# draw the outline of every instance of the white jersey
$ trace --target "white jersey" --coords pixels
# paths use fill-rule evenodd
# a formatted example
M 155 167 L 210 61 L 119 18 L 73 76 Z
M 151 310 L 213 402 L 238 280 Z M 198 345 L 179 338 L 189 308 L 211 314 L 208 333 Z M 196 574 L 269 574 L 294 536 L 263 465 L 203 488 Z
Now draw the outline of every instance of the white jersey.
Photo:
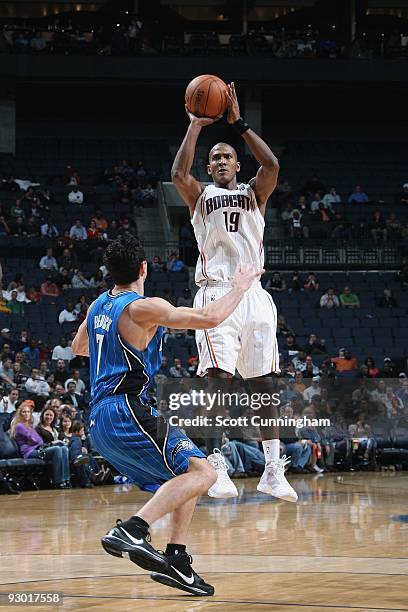
M 250 185 L 241 183 L 233 190 L 218 187 L 213 184 L 207 186 L 197 200 L 191 222 L 193 226 L 200 254 L 197 264 L 195 279 L 197 285 L 201 285 L 208 281 L 228 282 L 233 277 L 236 267 L 240 263 L 253 263 L 258 271 L 262 270 L 264 266 L 263 240 L 265 223 L 257 203 L 254 191 Z

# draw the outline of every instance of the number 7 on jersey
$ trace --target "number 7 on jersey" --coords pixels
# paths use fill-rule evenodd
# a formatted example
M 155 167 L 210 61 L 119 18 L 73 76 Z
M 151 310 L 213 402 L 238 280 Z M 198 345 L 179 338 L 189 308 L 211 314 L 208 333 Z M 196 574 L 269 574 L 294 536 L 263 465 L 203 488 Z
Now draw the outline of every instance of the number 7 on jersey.
M 100 362 L 101 355 L 102 345 L 104 338 L 104 334 L 101 334 L 97 333 L 96 336 L 96 341 L 98 346 L 97 363 L 97 375 L 99 374 Z

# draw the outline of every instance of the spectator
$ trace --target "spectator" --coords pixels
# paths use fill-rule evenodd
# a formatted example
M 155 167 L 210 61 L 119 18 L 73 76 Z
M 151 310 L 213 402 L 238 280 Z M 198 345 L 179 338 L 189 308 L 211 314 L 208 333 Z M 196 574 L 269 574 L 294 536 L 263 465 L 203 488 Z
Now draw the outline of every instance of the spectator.
M 36 339 L 30 339 L 27 346 L 21 350 L 25 356 L 27 360 L 31 365 L 33 367 L 38 367 L 40 360 L 40 351 L 38 347 L 38 343 Z
M 325 207 L 325 208 L 329 208 L 332 210 L 335 205 L 341 203 L 341 198 L 339 194 L 337 193 L 336 189 L 333 185 L 329 191 L 329 192 L 325 194 L 322 200 Z
M 373 218 L 370 224 L 370 232 L 376 244 L 380 241 L 386 242 L 387 238 L 387 230 L 385 221 L 380 211 L 376 210 L 373 215 Z
M 325 294 L 322 295 L 320 299 L 320 307 L 330 309 L 335 308 L 339 308 L 340 304 L 339 298 L 335 295 L 334 290 L 333 288 L 328 288 Z
M 36 287 L 30 287 L 27 293 L 27 296 L 28 300 L 34 304 L 39 304 L 41 301 L 41 294 Z
M 92 286 L 91 285 L 90 281 L 85 278 L 83 272 L 79 270 L 75 270 L 74 274 L 71 280 L 72 287 L 75 289 L 84 288 L 89 288 Z
M 25 388 L 26 390 L 34 400 L 48 398 L 50 392 L 50 388 L 48 384 L 40 374 L 38 368 L 34 367 L 31 369 L 31 373 L 25 384 Z
M 56 383 L 58 383 L 62 386 L 61 393 L 62 397 L 65 393 L 65 389 L 64 387 L 65 383 L 70 376 L 64 360 L 59 358 L 57 361 L 56 367 L 54 371 L 55 379 Z
M 360 302 L 359 298 L 356 293 L 352 292 L 350 286 L 345 286 L 342 294 L 340 294 L 340 303 L 343 308 L 349 308 L 351 309 L 360 308 Z
M 185 288 L 182 296 L 179 296 L 177 300 L 177 306 L 180 307 L 180 306 L 185 307 L 192 307 L 193 305 L 193 299 L 191 295 L 191 291 L 189 288 Z
M 73 250 L 69 248 L 64 248 L 61 256 L 58 260 L 58 264 L 60 268 L 64 268 L 71 271 L 75 264 L 77 259 Z
M 349 196 L 348 203 L 367 203 L 369 200 L 368 195 L 364 192 L 362 191 L 361 186 L 357 185 L 356 184 L 354 192 Z
M 301 393 L 296 389 L 295 385 L 296 379 L 292 378 L 287 381 L 286 387 L 280 392 L 280 400 L 282 406 L 289 403 L 294 403 L 298 402 L 301 398 Z
M 46 280 L 41 284 L 40 291 L 42 295 L 47 296 L 53 297 L 57 297 L 61 294 L 60 293 L 58 286 L 54 283 L 51 276 L 48 276 Z
M 84 381 L 81 378 L 80 371 L 77 369 L 72 372 L 72 377 L 67 379 L 65 382 L 65 389 L 67 392 L 68 386 L 69 382 L 75 382 L 76 386 L 75 392 L 80 395 L 84 395 L 86 388 Z
M 167 266 L 167 271 L 172 272 L 180 272 L 184 270 L 185 266 L 184 262 L 180 260 L 177 253 L 173 252 L 170 256 L 166 268 Z
M 80 219 L 76 219 L 74 224 L 71 228 L 69 233 L 69 237 L 71 238 L 75 241 L 83 241 L 87 240 L 87 233 L 86 229 L 82 224 Z
M 95 220 L 91 220 L 89 228 L 87 230 L 87 234 L 88 240 L 98 240 L 104 236 L 101 233 L 97 228 Z
M 15 387 L 14 378 L 14 373 L 13 366 L 11 358 L 7 357 L 3 357 L 2 361 L 0 365 L 0 377 L 2 384 L 10 389 Z
M 368 377 L 371 378 L 377 378 L 380 374 L 380 369 L 375 366 L 375 362 L 373 358 L 371 357 L 367 357 L 364 363 L 367 367 L 368 371 Z
M 43 223 L 41 226 L 40 232 L 42 237 L 53 238 L 55 238 L 59 236 L 59 232 L 57 228 L 52 219 L 53 218 L 48 218 L 47 222 Z
M 113 219 L 111 222 L 106 233 L 107 239 L 110 241 L 114 241 L 120 234 L 120 228 L 119 228 L 117 220 Z M 95 226 L 96 228 L 96 223 Z
M 303 395 L 303 399 L 308 403 L 310 403 L 313 397 L 322 395 L 321 394 L 321 389 L 319 384 L 320 378 L 317 374 L 316 376 L 313 376 L 312 380 L 312 384 L 304 390 Z
M 340 348 L 339 352 L 337 357 L 332 357 L 331 362 L 335 365 L 337 372 L 343 372 L 356 370 L 358 367 L 358 363 L 356 358 L 351 355 L 350 351 L 344 348 Z
M 302 395 L 306 388 L 306 386 L 303 381 L 303 372 L 299 370 L 298 369 L 295 373 L 294 381 L 295 379 L 295 384 L 294 388 Z
M 271 278 L 268 279 L 265 286 L 265 290 L 272 292 L 284 292 L 286 289 L 286 285 L 285 281 L 281 276 L 279 272 L 274 272 Z
M 293 272 L 292 277 L 289 283 L 289 292 L 294 291 L 299 291 L 303 290 L 304 286 L 299 272 L 294 271 L 296 272 Z
M 69 464 L 68 449 L 64 444 L 45 447 L 43 439 L 33 427 L 32 409 L 28 402 L 22 402 L 18 409 L 11 425 L 10 435 L 16 439 L 20 452 L 24 459 L 31 458 L 43 458 L 52 464 L 54 485 L 58 488 L 65 489 L 70 487 L 70 471 Z
M 76 185 L 73 185 L 72 189 L 68 194 L 68 202 L 71 204 L 75 204 L 82 205 L 84 202 L 84 196 L 83 192 L 79 190 L 78 184 L 74 184 Z
M 16 388 L 11 388 L 8 394 L 2 397 L 0 401 L 0 413 L 6 413 L 10 414 L 10 415 L 16 411 L 19 398 L 19 390 Z
M 96 227 L 99 232 L 103 234 L 107 231 L 109 226 L 108 222 L 105 217 L 104 219 L 101 209 L 97 209 L 95 213 L 94 217 L 92 217 L 91 222 L 94 222 Z
M 75 310 L 74 305 L 72 301 L 68 301 L 65 308 L 60 312 L 58 319 L 58 321 L 61 325 L 68 322 L 73 322 L 77 320 L 77 318 L 78 312 Z
M 59 344 L 54 347 L 52 354 L 52 361 L 56 361 L 61 359 L 68 363 L 72 360 L 74 356 L 71 348 L 68 344 L 66 337 L 62 336 Z
M 395 364 L 391 358 L 389 357 L 385 357 L 383 361 L 383 367 L 381 371 L 380 372 L 380 376 L 383 378 L 396 378 L 397 376 L 398 371 Z
M 170 368 L 169 372 L 169 376 L 172 378 L 185 378 L 190 377 L 190 376 L 187 370 L 182 366 L 181 361 L 178 357 L 174 358 L 174 365 Z
M 294 332 L 290 327 L 285 318 L 282 314 L 278 314 L 277 324 L 278 328 L 278 333 L 284 336 L 288 336 L 289 335 L 294 336 Z
M 314 272 L 310 272 L 312 273 L 309 273 L 304 284 L 304 289 L 310 291 L 318 291 L 320 287 L 320 285 L 319 281 Z
M 46 255 L 42 257 L 40 261 L 39 266 L 42 270 L 49 271 L 56 270 L 58 269 L 57 262 L 54 256 L 53 255 L 53 250 L 50 248 L 46 250 Z
M 12 314 L 22 316 L 24 316 L 24 307 L 22 302 L 17 300 L 17 292 L 18 291 L 14 290 L 11 293 L 11 299 L 8 301 L 7 305 L 10 310 Z
M 314 194 L 314 197 L 312 201 L 311 200 L 310 209 L 313 213 L 314 212 L 318 211 L 322 202 L 321 194 L 318 192 Z M 327 208 L 326 205 L 325 208 Z
M 304 349 L 305 353 L 310 355 L 314 353 L 319 354 L 326 354 L 326 350 L 325 345 L 320 342 L 318 342 L 318 338 L 317 338 L 316 334 L 310 334 L 306 345 Z
M 392 293 L 391 289 L 387 288 L 386 287 L 383 291 L 383 295 L 379 298 L 378 302 L 378 306 L 382 308 L 397 308 L 398 304 Z
M 301 350 L 299 345 L 296 343 L 294 335 L 290 334 L 288 335 L 287 335 L 285 339 L 285 343 L 282 350 L 288 352 L 289 355 L 299 351 Z
M 81 415 L 85 407 L 85 403 L 83 398 L 80 394 L 76 392 L 76 382 L 72 381 L 68 383 L 65 381 L 67 392 L 62 398 L 63 402 L 74 406 Z

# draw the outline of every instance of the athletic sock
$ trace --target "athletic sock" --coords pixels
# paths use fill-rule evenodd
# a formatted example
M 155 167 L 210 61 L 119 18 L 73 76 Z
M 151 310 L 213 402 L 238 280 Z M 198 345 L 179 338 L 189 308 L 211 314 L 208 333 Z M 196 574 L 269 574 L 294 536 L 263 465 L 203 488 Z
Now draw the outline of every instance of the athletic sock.
M 166 549 L 165 554 L 169 556 L 175 556 L 186 552 L 186 546 L 184 545 L 178 544 L 168 543 Z
M 145 535 L 147 535 L 149 527 L 149 524 L 139 517 L 133 515 L 129 520 L 121 523 L 121 526 L 132 535 L 139 535 L 140 531 Z
M 273 440 L 266 440 L 262 441 L 262 444 L 265 457 L 265 462 L 267 466 L 272 460 L 278 460 L 280 456 L 280 439 L 275 439 Z

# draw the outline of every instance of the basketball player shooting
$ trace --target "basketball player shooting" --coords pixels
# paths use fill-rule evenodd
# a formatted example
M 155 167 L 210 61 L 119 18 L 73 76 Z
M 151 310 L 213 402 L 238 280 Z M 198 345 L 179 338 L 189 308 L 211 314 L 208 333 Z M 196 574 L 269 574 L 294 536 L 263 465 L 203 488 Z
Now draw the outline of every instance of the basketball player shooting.
M 104 262 L 115 284 L 113 289 L 102 294 L 92 304 L 72 343 L 73 353 L 90 357 L 91 406 L 89 428 L 93 445 L 104 458 L 143 490 L 155 493 L 153 497 L 125 522 L 119 521 L 102 539 L 102 545 L 107 553 L 117 557 L 125 556 L 141 567 L 150 571 L 153 580 L 195 595 L 212 595 L 215 589 L 195 573 L 191 566 L 192 560 L 186 551 L 186 539 L 198 496 L 205 493 L 217 481 L 217 472 L 199 448 L 177 428 L 169 426 L 147 402 L 147 390 L 151 381 L 160 368 L 163 326 L 179 329 L 206 329 L 216 326 L 229 316 L 242 300 L 246 291 L 261 274 L 251 265 L 239 265 L 232 280 L 229 293 L 201 309 L 181 307 L 177 309 L 162 298 L 144 298 L 144 283 L 147 272 L 147 264 L 143 250 L 138 240 L 129 234 L 119 238 L 107 247 L 104 257 Z M 170 517 L 169 543 L 163 554 L 149 544 L 148 527 L 168 513 Z
M 276 185 L 279 168 L 278 160 L 269 147 L 242 119 L 234 83 L 228 86 L 228 101 L 227 122 L 240 134 L 260 166 L 255 177 L 247 184 L 236 182 L 240 166 L 235 149 L 227 143 L 217 143 L 210 149 L 207 171 L 213 182 L 205 187 L 191 175 L 197 141 L 202 129 L 220 118 L 198 118 L 186 109 L 190 122 L 186 135 L 175 158 L 172 169 L 172 180 L 184 202 L 188 205 L 199 250 L 195 279 L 199 287 L 193 306 L 200 308 L 225 295 L 230 289 L 234 270 L 239 263 L 253 262 L 259 272 L 264 266 L 263 240 L 265 223 L 264 219 L 267 202 Z M 232 377 L 237 369 L 244 379 L 248 379 L 252 392 L 274 394 L 273 374 L 279 372 L 279 354 L 276 336 L 277 312 L 274 302 L 257 279 L 233 314 L 220 325 L 211 329 L 196 331 L 196 338 L 199 354 L 199 375 L 208 374 L 209 380 Z M 287 481 L 284 473 L 288 460 L 280 455 L 279 431 L 277 427 L 261 427 L 266 468 L 257 487 L 258 491 L 292 502 L 297 501 L 297 494 Z M 218 476 L 224 480 L 216 485 L 219 492 L 223 488 L 226 498 L 237 494 L 236 487 L 221 470 Z M 267 410 L 269 418 L 278 418 L 277 408 L 271 404 Z

